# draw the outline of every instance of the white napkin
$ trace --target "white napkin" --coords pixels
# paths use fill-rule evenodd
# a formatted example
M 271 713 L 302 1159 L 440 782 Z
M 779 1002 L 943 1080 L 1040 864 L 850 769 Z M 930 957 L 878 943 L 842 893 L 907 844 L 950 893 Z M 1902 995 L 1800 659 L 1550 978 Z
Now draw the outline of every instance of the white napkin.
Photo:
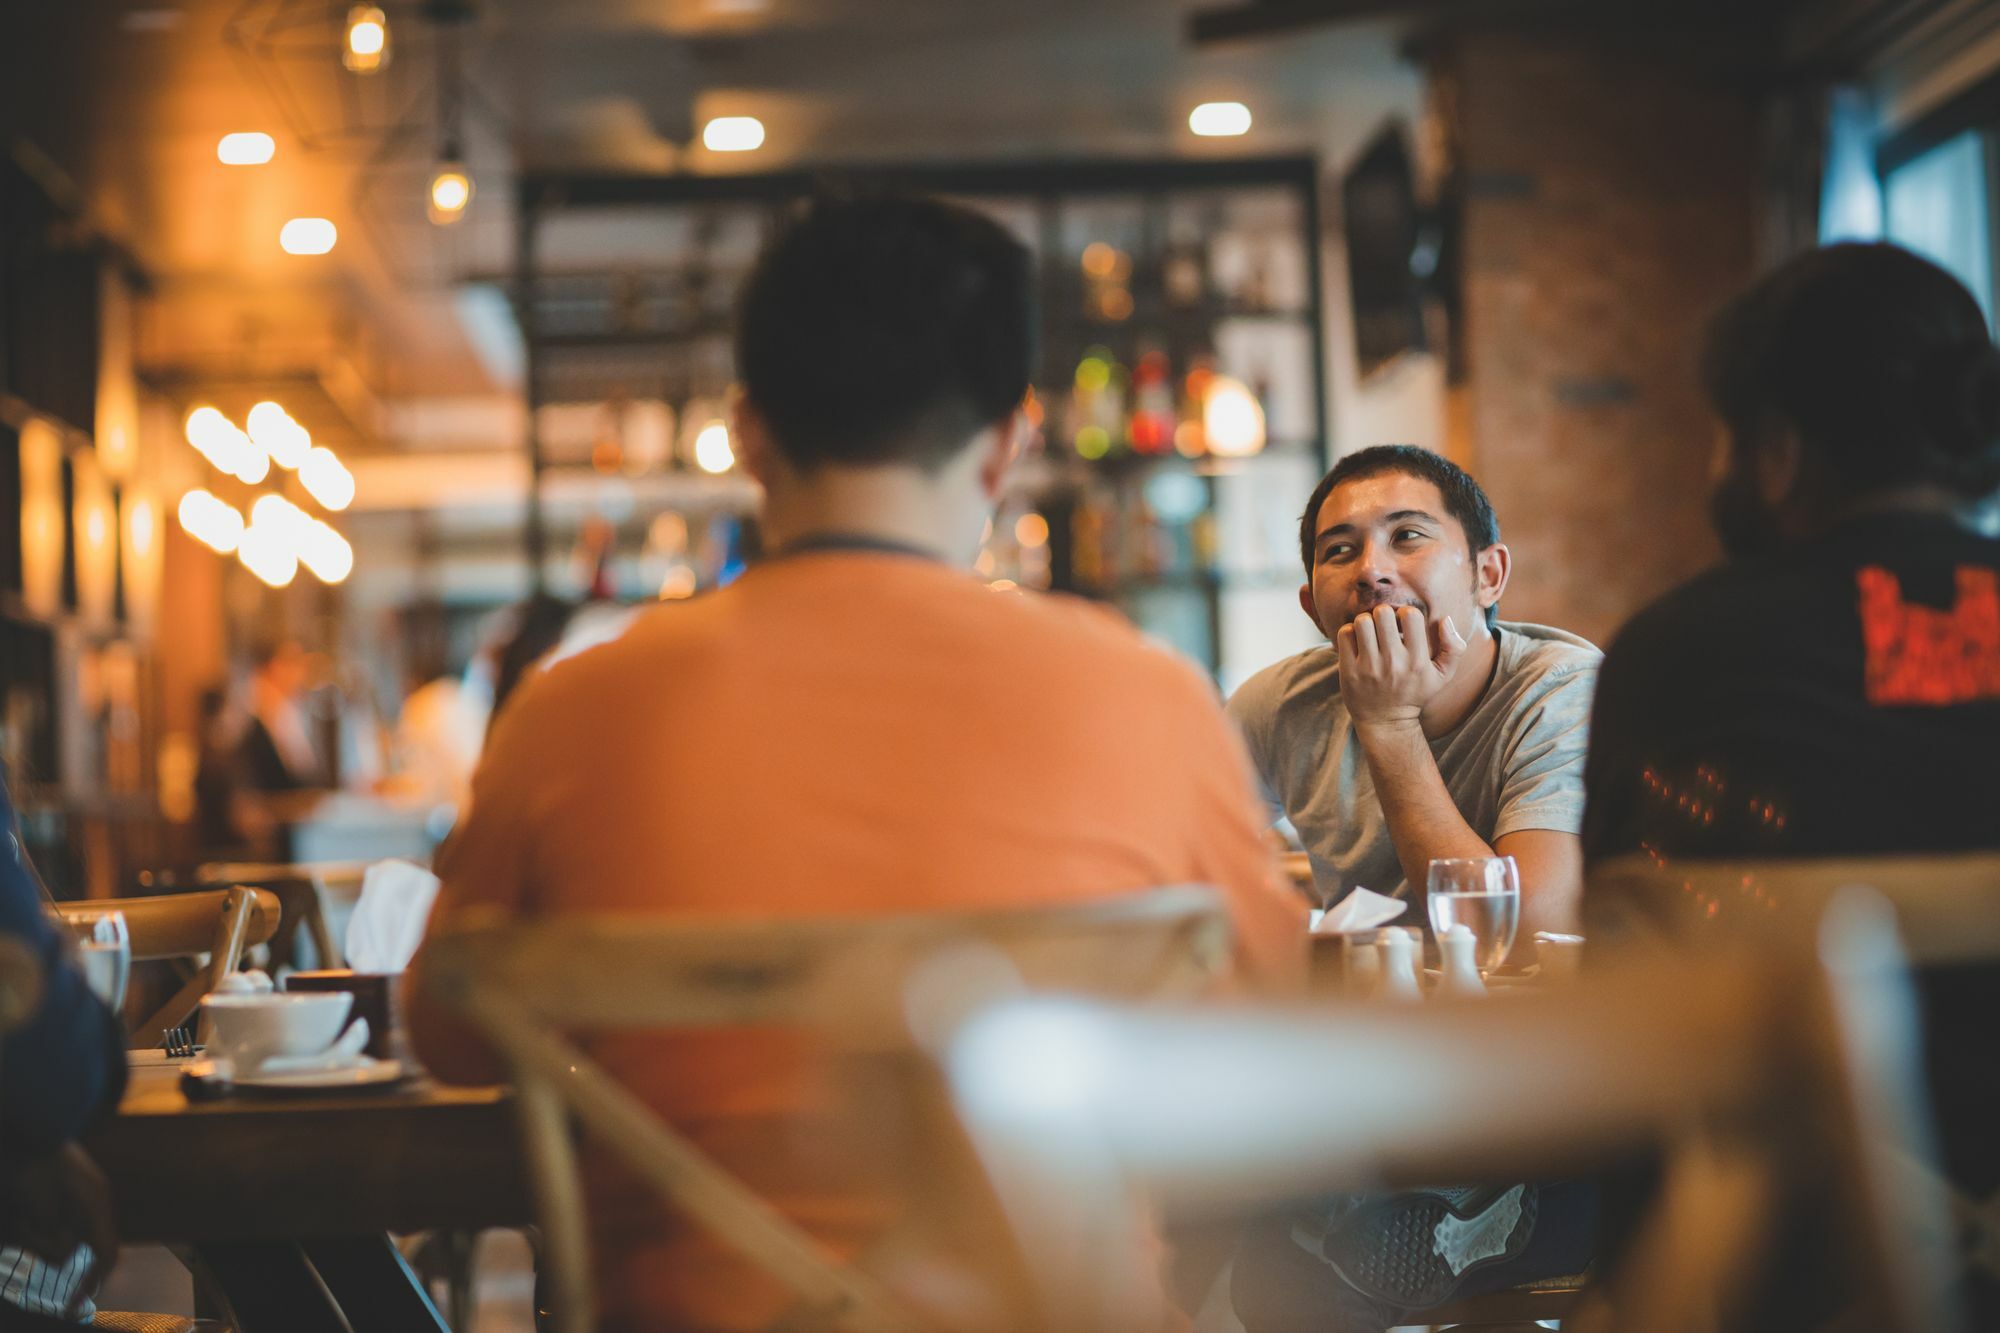
M 362 887 L 347 928 L 345 949 L 348 965 L 358 973 L 397 973 L 406 969 L 421 940 L 441 881 L 428 871 L 408 861 L 388 860 L 370 866 L 363 876 Z
M 1374 930 L 1402 915 L 1408 908 L 1408 902 L 1371 891 L 1357 886 L 1337 904 L 1325 911 L 1316 910 L 1309 914 L 1310 931 L 1315 934 L 1345 934 Z

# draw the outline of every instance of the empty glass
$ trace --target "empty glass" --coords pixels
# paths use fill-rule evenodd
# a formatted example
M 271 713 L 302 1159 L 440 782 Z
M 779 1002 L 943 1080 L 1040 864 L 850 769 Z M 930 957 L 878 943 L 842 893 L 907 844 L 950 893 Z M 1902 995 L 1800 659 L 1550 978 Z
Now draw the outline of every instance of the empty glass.
M 114 910 L 67 913 L 71 927 L 78 934 L 81 966 L 90 989 L 115 1013 L 122 1009 L 130 972 L 131 950 L 127 923 L 122 912 Z
M 1441 936 L 1457 925 L 1465 925 L 1475 937 L 1475 960 L 1483 973 L 1501 966 L 1513 945 L 1518 926 L 1520 899 L 1518 868 L 1512 856 L 1435 859 L 1430 862 L 1427 879 L 1429 915 L 1434 931 Z

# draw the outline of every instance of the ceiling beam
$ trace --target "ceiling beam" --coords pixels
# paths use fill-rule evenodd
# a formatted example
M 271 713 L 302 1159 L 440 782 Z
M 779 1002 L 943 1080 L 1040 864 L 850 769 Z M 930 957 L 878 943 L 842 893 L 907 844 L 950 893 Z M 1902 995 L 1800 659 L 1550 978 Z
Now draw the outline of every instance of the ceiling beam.
M 1243 0 L 1239 3 L 1197 10 L 1188 19 L 1188 35 L 1196 46 L 1279 35 L 1304 29 L 1388 18 L 1427 22 L 1488 15 L 1500 9 L 1519 8 L 1517 0 Z

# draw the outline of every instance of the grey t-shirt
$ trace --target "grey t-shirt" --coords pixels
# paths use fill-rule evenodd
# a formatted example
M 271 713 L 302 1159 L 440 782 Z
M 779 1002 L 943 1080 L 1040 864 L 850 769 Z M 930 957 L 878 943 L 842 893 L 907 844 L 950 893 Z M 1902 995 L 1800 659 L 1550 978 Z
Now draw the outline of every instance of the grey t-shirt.
M 1488 842 L 1526 828 L 1580 833 L 1584 803 L 1583 775 L 1588 723 L 1601 652 L 1586 640 L 1558 629 L 1502 621 L 1495 627 L 1500 655 L 1490 687 L 1460 727 L 1430 742 L 1441 777 L 1467 824 Z M 1308 853 L 1317 885 L 1336 896 L 1357 885 L 1408 898 L 1409 894 L 1364 755 L 1342 699 L 1336 651 L 1329 644 L 1282 660 L 1248 679 L 1226 705 L 1243 731 L 1272 817 L 1289 816 Z

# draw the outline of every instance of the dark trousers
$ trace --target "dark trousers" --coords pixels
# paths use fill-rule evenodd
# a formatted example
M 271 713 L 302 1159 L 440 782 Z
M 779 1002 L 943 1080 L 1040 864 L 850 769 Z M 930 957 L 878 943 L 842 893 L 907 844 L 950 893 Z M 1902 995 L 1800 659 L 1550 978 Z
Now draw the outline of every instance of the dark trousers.
M 1306 1250 L 1293 1238 L 1290 1218 L 1276 1217 L 1251 1228 L 1237 1251 L 1231 1285 L 1232 1306 L 1248 1333 L 1380 1333 L 1419 1312 L 1378 1302 L 1353 1289 L 1324 1259 Z M 1577 1274 L 1589 1266 L 1594 1256 L 1598 1229 L 1599 1186 L 1594 1181 L 1564 1181 L 1538 1185 L 1539 1207 L 1528 1242 L 1520 1254 L 1468 1271 L 1449 1297 L 1454 1301 L 1540 1280 Z

